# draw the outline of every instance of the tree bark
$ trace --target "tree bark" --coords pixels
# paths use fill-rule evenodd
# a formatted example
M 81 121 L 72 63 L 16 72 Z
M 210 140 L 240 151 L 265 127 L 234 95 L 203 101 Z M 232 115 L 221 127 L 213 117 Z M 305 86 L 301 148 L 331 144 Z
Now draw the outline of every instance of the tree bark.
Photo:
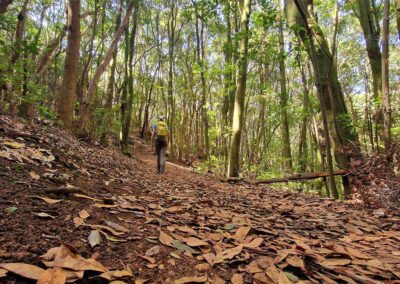
M 132 118 L 132 107 L 134 95 L 133 80 L 133 74 L 134 68 L 133 59 L 135 51 L 135 43 L 137 28 L 138 17 L 138 13 L 139 9 L 136 7 L 133 17 L 133 23 L 132 28 L 130 33 L 129 42 L 128 46 L 126 47 L 129 51 L 128 56 L 128 73 L 125 73 L 128 75 L 127 80 L 127 86 L 129 95 L 126 106 L 126 112 L 124 118 L 122 122 L 122 142 L 121 140 L 122 148 L 122 152 L 129 155 L 129 135 Z M 139 0 L 131 0 L 134 2 L 134 6 L 137 6 Z
M 389 151 L 391 144 L 391 106 L 390 102 L 389 81 L 389 28 L 390 14 L 389 16 L 390 4 L 390 0 L 384 0 L 383 28 L 382 39 L 382 90 L 383 92 L 382 97 L 384 120 L 384 138 L 385 150 Z
M 306 5 L 307 1 L 301 0 L 285 0 L 287 20 L 290 26 L 296 25 L 304 29 L 297 29 L 297 34 L 300 39 L 307 48 L 308 53 L 314 68 L 316 86 L 320 94 L 319 98 L 321 109 L 324 108 L 326 112 L 329 135 L 332 139 L 334 143 L 334 149 L 335 159 L 338 165 L 342 169 L 348 169 L 350 166 L 350 157 L 360 155 L 357 135 L 345 104 L 344 97 L 337 75 L 337 71 L 335 67 L 332 63 L 332 55 L 329 49 L 328 44 L 313 14 L 311 5 Z M 343 179 L 344 191 L 344 196 L 349 197 L 351 193 L 349 182 L 347 177 Z M 315 49 L 313 52 L 311 45 Z
M 398 32 L 398 37 L 400 41 L 400 0 L 395 0 L 396 17 L 397 28 Z
M 368 57 L 370 65 L 372 78 L 372 86 L 377 117 L 376 122 L 378 128 L 381 132 L 382 125 L 382 121 L 380 108 L 380 104 L 382 97 L 382 58 L 379 41 L 380 39 L 380 30 L 378 21 L 376 17 L 376 8 L 373 4 L 375 0 L 357 0 L 358 4 L 357 7 L 358 9 L 357 14 L 364 36 L 366 47 Z
M 92 104 L 93 96 L 95 92 L 99 79 L 106 69 L 111 60 L 116 49 L 119 41 L 129 21 L 131 15 L 135 8 L 135 1 L 131 0 L 127 8 L 126 13 L 122 21 L 121 25 L 117 31 L 107 52 L 103 60 L 96 70 L 96 71 L 89 85 L 89 87 L 83 103 L 80 121 L 80 126 L 82 130 L 87 130 L 88 126 L 89 119 L 93 108 Z
M 77 79 L 79 68 L 80 35 L 80 0 L 69 0 L 67 12 L 68 41 L 67 44 L 65 61 L 64 70 L 63 81 L 60 92 L 60 98 L 58 106 L 58 112 L 61 120 L 66 128 L 72 129 L 73 125 L 73 117 Z
M 238 66 L 237 87 L 235 95 L 235 101 L 233 118 L 231 143 L 230 148 L 228 168 L 227 177 L 238 177 L 240 169 L 240 152 L 241 136 L 244 118 L 244 107 L 246 88 L 248 57 L 248 29 L 251 10 L 251 0 L 239 0 L 241 29 L 242 37 L 240 43 L 240 53 L 238 61 Z
M 282 137 L 281 144 L 282 155 L 283 161 L 283 167 L 284 171 L 288 172 L 292 172 L 293 168 L 291 153 L 290 139 L 289 128 L 288 116 L 287 112 L 288 102 L 287 103 L 288 98 L 286 82 L 286 71 L 285 60 L 286 54 L 284 48 L 283 22 L 283 20 L 280 11 L 278 14 L 277 19 L 278 23 L 279 35 L 279 48 L 280 52 L 279 57 L 280 86 L 279 102 L 280 106 L 281 133 Z M 278 0 L 278 7 L 279 11 L 281 10 L 280 5 L 281 0 Z

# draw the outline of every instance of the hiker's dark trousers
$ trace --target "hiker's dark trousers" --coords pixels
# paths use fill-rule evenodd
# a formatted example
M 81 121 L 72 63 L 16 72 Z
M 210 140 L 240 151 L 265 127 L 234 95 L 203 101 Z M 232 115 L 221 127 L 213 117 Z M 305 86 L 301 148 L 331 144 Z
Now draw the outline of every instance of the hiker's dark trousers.
M 164 173 L 165 169 L 166 155 L 167 145 L 166 140 L 155 139 L 155 148 L 157 156 L 157 169 L 159 173 Z

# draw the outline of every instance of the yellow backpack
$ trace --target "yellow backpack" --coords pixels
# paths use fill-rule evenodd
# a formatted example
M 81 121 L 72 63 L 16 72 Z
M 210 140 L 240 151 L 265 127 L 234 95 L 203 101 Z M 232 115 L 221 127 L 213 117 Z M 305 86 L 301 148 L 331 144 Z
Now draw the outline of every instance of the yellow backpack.
M 163 121 L 159 121 L 157 124 L 157 136 L 160 137 L 166 137 L 167 135 L 167 126 L 165 122 Z

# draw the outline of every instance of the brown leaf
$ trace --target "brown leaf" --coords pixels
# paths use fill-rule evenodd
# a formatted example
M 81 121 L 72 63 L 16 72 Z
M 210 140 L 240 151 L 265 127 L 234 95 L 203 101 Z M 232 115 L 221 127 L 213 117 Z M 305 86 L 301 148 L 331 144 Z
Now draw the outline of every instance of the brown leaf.
M 112 228 L 107 226 L 102 225 L 98 225 L 84 224 L 84 226 L 90 227 L 92 228 L 101 229 L 105 230 L 109 232 L 115 236 L 120 236 L 126 234 L 122 232 L 118 232 Z
M 0 268 L 0 278 L 5 277 L 6 276 L 8 271 L 4 269 Z
M 89 243 L 92 248 L 101 243 L 101 236 L 98 230 L 92 230 L 89 235 L 88 240 Z
M 292 284 L 292 282 L 291 282 L 283 271 L 280 271 L 280 273 L 278 279 L 278 284 Z
M 172 237 L 162 231 L 160 231 L 160 235 L 159 239 L 161 243 L 167 246 L 174 247 L 172 244 L 172 243 L 174 240 Z
M 57 268 L 52 268 L 48 269 L 41 274 L 37 282 L 37 284 L 63 284 L 65 283 L 67 279 L 67 275 L 66 271 L 59 267 L 55 267 Z
M 112 228 L 118 231 L 126 233 L 130 232 L 129 230 L 122 226 L 116 223 L 110 221 L 106 221 L 106 224 Z
M 190 238 L 186 238 L 183 240 L 187 243 L 186 244 L 192 247 L 205 246 L 209 245 L 208 244 L 208 243 L 197 238 L 193 237 L 188 237 Z
M 33 179 L 38 180 L 40 179 L 40 174 L 39 176 L 36 172 L 32 171 L 29 173 L 30 175 Z
M 255 239 L 248 243 L 244 244 L 243 243 L 243 247 L 252 248 L 258 248 L 261 244 L 263 242 L 263 238 L 255 238 Z
M 36 266 L 30 264 L 20 263 L 0 263 L 0 268 L 2 268 L 8 271 L 28 279 L 38 280 L 41 275 L 45 270 Z
M 272 283 L 271 280 L 266 277 L 265 273 L 257 273 L 255 274 L 254 274 L 253 278 L 254 282 L 252 283 L 261 284 L 270 284 Z
M 241 239 L 245 238 L 248 234 L 251 228 L 249 227 L 240 227 L 236 230 L 235 234 L 235 238 L 240 240 Z
M 199 271 L 207 271 L 210 267 L 211 266 L 207 263 L 199 263 L 201 264 L 197 264 L 195 267 L 196 270 Z
M 346 249 L 349 253 L 351 256 L 361 259 L 371 259 L 374 257 L 369 256 L 362 252 L 356 249 L 348 247 L 346 247 Z
M 84 209 L 79 212 L 79 217 L 83 219 L 87 219 L 90 215 L 87 210 Z
M 203 254 L 204 259 L 211 265 L 215 264 L 214 263 L 215 258 L 216 258 L 215 254 L 211 253 L 205 253 L 207 254 Z
M 98 202 L 99 202 L 102 200 L 95 198 L 85 195 L 76 193 L 72 194 L 76 197 L 86 199 L 92 200 Z
M 266 271 L 267 276 L 273 280 L 275 284 L 276 283 L 277 283 L 279 278 L 280 272 L 275 265 L 271 265 Z
M 125 270 L 118 270 L 110 271 L 100 274 L 100 277 L 106 279 L 110 281 L 116 279 L 126 277 L 132 277 L 133 275 L 132 271 L 123 269 Z
M 243 284 L 244 282 L 244 280 L 242 274 L 234 274 L 231 279 L 232 284 Z
M 196 235 L 197 234 L 195 230 L 187 226 L 181 226 L 176 228 L 178 229 L 178 230 L 182 232 L 188 233 L 192 235 Z
M 300 257 L 296 256 L 289 256 L 288 258 L 287 256 L 286 262 L 292 266 L 295 267 L 299 268 L 304 270 L 305 269 L 304 262 Z
M 45 197 L 37 196 L 32 196 L 32 198 L 35 198 L 40 199 L 44 201 L 49 204 L 53 204 L 58 203 L 64 200 L 60 199 L 53 199 Z
M 347 259 L 328 259 L 324 261 L 320 264 L 327 266 L 343 266 L 351 263 L 351 260 Z
M 160 246 L 155 246 L 151 248 L 146 251 L 145 255 L 148 256 L 154 256 L 160 253 L 160 248 L 161 250 Z
M 337 282 L 335 281 L 323 274 L 318 272 L 315 273 L 320 277 L 323 282 L 324 283 L 333 284 L 337 284 Z
M 241 245 L 230 249 L 228 249 L 217 254 L 215 259 L 214 262 L 216 264 L 221 263 L 224 261 L 228 259 L 231 259 L 237 255 L 241 253 L 243 246 Z
M 77 227 L 85 224 L 83 219 L 79 217 L 74 217 L 73 220 L 73 222 L 75 225 Z
M 109 270 L 94 259 L 86 259 L 79 255 L 71 251 L 66 245 L 62 244 L 56 253 L 55 258 L 55 266 L 66 268 L 78 271 L 85 270 L 101 272 L 106 272 Z
M 33 213 L 33 215 L 34 215 L 41 218 L 46 219 L 55 219 L 56 217 L 47 213 L 43 212 L 38 212 L 40 213 Z
M 148 256 L 144 256 L 140 255 L 140 257 L 148 261 L 149 263 L 153 264 L 157 261 L 152 257 Z
M 174 281 L 174 284 L 178 284 L 195 283 L 203 283 L 207 281 L 207 275 L 202 276 L 196 277 L 197 276 L 191 277 L 183 277 L 179 279 Z

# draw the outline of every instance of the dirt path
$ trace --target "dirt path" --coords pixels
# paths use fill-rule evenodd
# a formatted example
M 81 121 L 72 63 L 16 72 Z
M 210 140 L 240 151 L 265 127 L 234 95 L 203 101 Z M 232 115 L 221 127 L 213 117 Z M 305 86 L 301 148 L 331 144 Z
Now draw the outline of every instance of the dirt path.
M 0 139 L 1 152 L 0 185 L 0 262 L 23 262 L 46 268 L 40 255 L 64 242 L 70 244 L 83 258 L 93 258 L 111 270 L 129 268 L 133 275 L 117 279 L 130 283 L 205 283 L 323 283 L 397 283 L 400 278 L 400 216 L 398 212 L 359 210 L 342 202 L 290 192 L 278 191 L 246 185 L 228 185 L 168 163 L 165 176 L 156 174 L 155 157 L 146 145 L 137 144 L 135 159 L 130 159 L 113 150 L 77 141 L 68 134 L 55 128 L 45 131 L 40 127 L 21 125 L 17 127 L 12 119 L 4 117 Z M 88 244 L 88 236 L 94 228 L 101 232 L 101 243 L 93 248 Z M 25 283 L 11 272 L 0 280 L 6 283 Z M 88 277 L 97 274 L 85 272 L 85 283 L 100 283 L 98 276 L 87 282 Z M 62 200 L 52 205 L 36 196 Z M 39 213 L 47 213 L 52 217 L 40 217 Z

